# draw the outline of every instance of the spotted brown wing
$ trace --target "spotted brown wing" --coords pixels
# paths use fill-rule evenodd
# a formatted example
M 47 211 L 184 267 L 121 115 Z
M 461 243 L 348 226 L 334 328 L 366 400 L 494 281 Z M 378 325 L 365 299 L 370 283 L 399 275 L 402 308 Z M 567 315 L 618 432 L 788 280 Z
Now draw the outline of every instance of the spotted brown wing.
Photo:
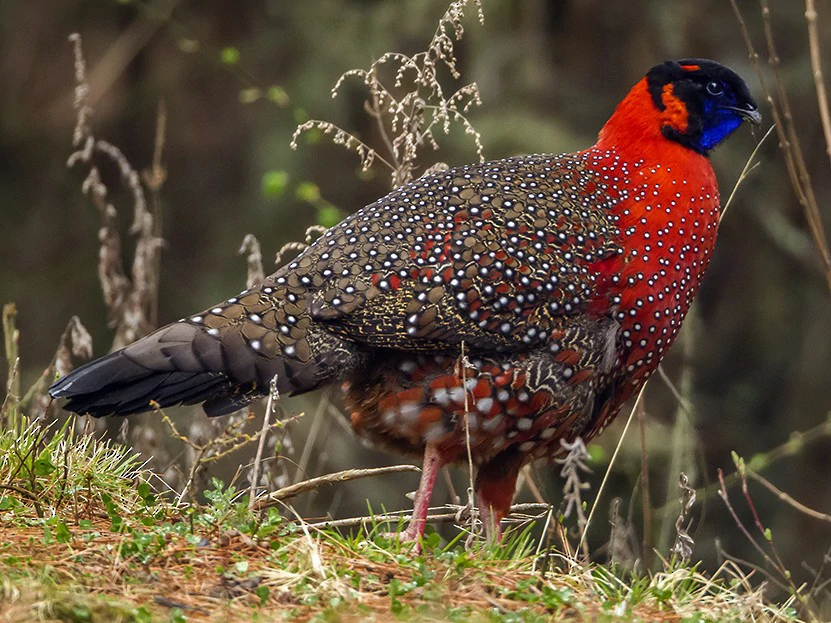
M 331 331 L 368 345 L 409 350 L 430 350 L 464 342 L 472 347 L 519 350 L 544 340 L 557 318 L 581 312 L 603 295 L 598 265 L 617 252 L 615 219 L 605 210 L 609 201 L 603 180 L 575 157 L 541 155 L 468 166 L 425 177 L 368 206 L 326 234 L 287 270 L 308 270 L 325 281 L 308 298 L 311 317 Z

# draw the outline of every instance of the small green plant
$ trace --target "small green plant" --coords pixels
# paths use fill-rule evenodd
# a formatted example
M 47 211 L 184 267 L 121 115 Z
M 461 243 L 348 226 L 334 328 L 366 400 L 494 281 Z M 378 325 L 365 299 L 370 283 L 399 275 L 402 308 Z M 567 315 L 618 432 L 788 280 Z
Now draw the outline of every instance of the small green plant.
M 151 476 L 139 470 L 140 462 L 136 454 L 126 447 L 76 433 L 71 420 L 67 420 L 61 427 L 55 430 L 36 422 L 20 428 L 1 430 L 0 436 L 0 507 L 17 514 L 26 515 L 33 511 L 40 517 L 69 512 L 77 518 L 91 515 L 103 507 L 111 508 L 114 513 L 132 513 L 143 503 L 135 486 Z

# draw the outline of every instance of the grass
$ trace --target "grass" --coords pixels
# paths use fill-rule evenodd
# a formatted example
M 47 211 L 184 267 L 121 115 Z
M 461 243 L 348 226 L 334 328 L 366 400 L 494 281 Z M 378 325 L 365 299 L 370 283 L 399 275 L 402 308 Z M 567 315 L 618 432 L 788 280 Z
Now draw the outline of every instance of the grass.
M 616 569 L 577 561 L 537 543 L 530 528 L 514 530 L 502 545 L 465 548 L 461 534 L 448 544 L 429 530 L 422 555 L 413 556 L 409 547 L 381 536 L 387 527 L 376 521 L 368 529 L 347 533 L 307 525 L 287 507 L 251 512 L 246 492 L 213 480 L 202 504 L 178 505 L 173 495 L 157 495 L 149 484 L 157 478 L 126 448 L 74 433 L 72 422 L 50 431 L 36 425 L 0 433 L 3 531 L 0 546 L 0 621 L 257 621 L 290 620 L 343 621 L 362 620 L 471 621 L 798 621 L 791 604 L 767 604 L 761 588 L 729 564 L 710 576 L 691 566 L 665 565 L 664 571 L 638 576 Z

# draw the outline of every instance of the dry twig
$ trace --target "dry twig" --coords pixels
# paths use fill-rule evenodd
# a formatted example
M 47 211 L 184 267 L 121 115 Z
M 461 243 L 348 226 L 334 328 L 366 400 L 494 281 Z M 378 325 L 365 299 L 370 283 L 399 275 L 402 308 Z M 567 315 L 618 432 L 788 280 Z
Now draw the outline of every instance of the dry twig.
M 308 524 L 312 527 L 323 529 L 334 528 L 369 527 L 377 523 L 390 522 L 408 523 L 412 517 L 405 511 L 400 512 L 366 516 L 337 520 L 329 520 Z M 520 514 L 519 521 L 525 521 L 541 519 L 550 511 L 551 507 L 546 504 L 529 503 L 527 504 L 516 504 L 511 507 L 511 515 Z M 454 523 L 458 521 L 459 511 L 464 511 L 468 507 L 448 505 L 443 507 L 429 509 L 433 511 L 438 511 L 438 514 L 428 515 L 426 523 Z M 448 508 L 449 512 L 440 512 Z
M 767 0 L 759 0 L 766 43 L 769 57 L 768 62 L 774 73 L 774 87 L 770 88 L 763 74 L 759 57 L 742 14 L 738 7 L 736 0 L 730 0 L 748 50 L 750 59 L 755 68 L 766 99 L 770 106 L 779 141 L 780 148 L 784 154 L 788 175 L 798 200 L 804 211 L 814 243 L 819 255 L 829 291 L 831 291 L 831 257 L 815 193 L 796 131 L 788 97 L 780 69 L 781 62 L 774 41 L 770 8 Z
M 821 63 L 821 57 L 820 40 L 817 23 L 817 14 L 815 0 L 805 0 L 806 11 L 805 15 L 808 27 L 809 47 L 812 71 L 816 89 L 818 106 L 826 147 L 826 151 L 831 161 L 831 116 Z
M 778 488 L 765 478 L 753 470 L 747 469 L 747 475 L 761 484 L 772 493 L 781 501 L 786 503 L 798 511 L 813 518 L 826 522 L 831 523 L 831 514 L 822 513 L 811 508 L 799 502 L 788 494 Z
M 308 491 L 314 490 L 325 484 L 330 484 L 371 477 L 390 473 L 413 472 L 420 472 L 419 468 L 413 465 L 404 464 L 379 468 L 357 469 L 350 469 L 312 478 L 287 486 L 256 499 L 252 507 L 259 510 L 291 498 Z
M 253 508 L 254 506 L 262 459 L 263 452 L 265 445 L 267 433 L 270 426 L 270 419 L 276 408 L 275 404 L 279 397 L 279 392 L 277 388 L 277 383 L 278 377 L 276 374 L 270 381 L 269 389 L 270 389 L 265 410 L 263 417 L 263 423 L 260 431 L 256 454 L 251 472 L 249 502 L 249 508 Z
M 747 471 L 743 460 L 734 453 L 733 457 L 742 485 L 742 490 L 756 528 L 767 546 L 768 552 L 753 536 L 738 516 L 729 499 L 722 469 L 717 470 L 720 484 L 719 494 L 738 528 L 753 547 L 762 557 L 766 564 L 766 569 L 757 567 L 748 561 L 740 561 L 741 563 L 760 570 L 764 575 L 784 588 L 805 607 L 810 611 L 803 590 L 804 586 L 797 586 L 790 571 L 783 562 L 775 546 L 771 530 L 762 524 L 747 486 L 746 475 Z M 776 573 L 777 577 L 773 577 L 772 573 Z

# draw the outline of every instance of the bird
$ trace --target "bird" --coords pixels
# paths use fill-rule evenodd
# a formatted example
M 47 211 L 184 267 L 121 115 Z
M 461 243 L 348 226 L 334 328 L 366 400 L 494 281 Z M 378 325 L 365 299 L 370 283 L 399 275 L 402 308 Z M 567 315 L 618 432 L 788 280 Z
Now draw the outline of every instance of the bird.
M 66 398 L 65 410 L 93 416 L 128 415 L 172 405 L 202 403 L 208 417 L 239 410 L 274 387 L 282 395 L 301 394 L 329 384 L 340 384 L 346 412 L 357 435 L 384 449 L 424 459 L 411 522 L 396 536 L 419 547 L 438 470 L 445 465 L 471 461 L 476 469 L 475 498 L 487 540 L 501 539 L 501 522 L 510 511 L 519 471 L 531 461 L 559 457 L 563 443 L 591 439 L 603 431 L 655 370 L 674 342 L 713 253 L 720 216 L 719 190 L 709 155 L 746 120 L 758 126 L 762 116 L 740 75 L 715 61 L 695 58 L 663 62 L 651 68 L 619 102 L 592 147 L 574 153 L 527 155 L 461 166 L 422 176 L 353 213 L 260 283 L 219 304 L 168 325 L 118 351 L 81 366 L 55 382 L 49 389 L 52 398 Z

